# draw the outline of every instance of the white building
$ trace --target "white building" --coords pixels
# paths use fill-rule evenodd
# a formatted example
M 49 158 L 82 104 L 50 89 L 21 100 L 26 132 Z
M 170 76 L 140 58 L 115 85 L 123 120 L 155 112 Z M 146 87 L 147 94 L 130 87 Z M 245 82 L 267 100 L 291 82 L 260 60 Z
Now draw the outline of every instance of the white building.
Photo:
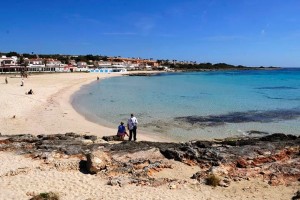
M 58 67 L 59 67 L 63 66 L 61 62 L 62 61 L 52 59 L 48 59 L 47 61 L 46 59 L 46 67 L 51 67 L 49 68 L 55 67 L 53 68 Z
M 45 66 L 43 59 L 36 58 L 38 59 L 29 59 L 24 62 L 27 62 L 28 63 L 28 67 L 33 68 L 44 68 Z
M 87 63 L 85 62 L 79 61 L 81 62 L 77 62 L 77 67 L 80 68 L 87 68 Z
M 13 66 L 17 65 L 17 57 L 15 56 L 10 57 L 2 56 L 0 59 L 0 66 L 4 67 L 9 66 Z

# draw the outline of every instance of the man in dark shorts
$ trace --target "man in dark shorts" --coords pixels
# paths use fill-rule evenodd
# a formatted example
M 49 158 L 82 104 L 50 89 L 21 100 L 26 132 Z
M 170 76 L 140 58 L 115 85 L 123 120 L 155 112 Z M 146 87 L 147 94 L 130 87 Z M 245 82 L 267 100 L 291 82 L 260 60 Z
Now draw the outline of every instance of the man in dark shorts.
M 127 127 L 129 131 L 129 141 L 131 141 L 132 140 L 132 136 L 134 141 L 136 141 L 137 127 L 138 122 L 136 117 L 134 117 L 134 114 L 131 114 L 131 116 L 128 120 L 127 125 Z

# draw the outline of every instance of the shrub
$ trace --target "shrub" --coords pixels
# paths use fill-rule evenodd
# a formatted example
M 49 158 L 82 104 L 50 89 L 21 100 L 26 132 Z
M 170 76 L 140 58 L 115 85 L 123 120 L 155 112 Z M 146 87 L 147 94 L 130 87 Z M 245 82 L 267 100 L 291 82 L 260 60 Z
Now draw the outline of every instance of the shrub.
M 220 178 L 213 174 L 209 175 L 206 179 L 206 184 L 212 186 L 216 187 L 217 186 L 218 186 L 221 180 Z
M 35 196 L 30 199 L 31 200 L 59 200 L 59 196 L 56 194 L 52 192 L 48 192 L 50 193 L 40 193 L 40 194 Z

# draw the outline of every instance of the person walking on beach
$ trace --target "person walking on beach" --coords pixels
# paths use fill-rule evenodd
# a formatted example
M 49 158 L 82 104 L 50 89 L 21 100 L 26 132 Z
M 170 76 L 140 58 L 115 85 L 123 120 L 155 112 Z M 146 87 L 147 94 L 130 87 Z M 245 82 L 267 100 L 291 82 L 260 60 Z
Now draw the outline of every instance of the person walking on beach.
M 5 83 L 8 84 L 8 80 L 6 76 L 5 81 Z
M 24 80 L 22 78 L 21 82 L 21 86 L 24 86 Z
M 137 126 L 138 122 L 136 117 L 134 117 L 134 114 L 131 114 L 131 116 L 128 120 L 127 125 L 127 127 L 129 131 L 129 141 L 131 141 L 133 136 L 133 139 L 135 142 L 137 138 L 136 139 L 137 131 Z

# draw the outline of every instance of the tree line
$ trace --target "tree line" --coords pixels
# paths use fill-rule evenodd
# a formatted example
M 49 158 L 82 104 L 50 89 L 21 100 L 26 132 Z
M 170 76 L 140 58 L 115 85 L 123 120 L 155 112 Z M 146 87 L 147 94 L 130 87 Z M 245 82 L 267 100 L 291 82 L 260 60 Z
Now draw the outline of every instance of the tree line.
M 19 58 L 19 62 L 22 63 L 24 63 L 21 61 L 24 61 L 24 58 L 32 59 L 36 58 L 55 59 L 60 61 L 65 64 L 69 64 L 70 60 L 75 60 L 75 62 L 87 62 L 87 63 L 99 60 L 107 61 L 108 59 L 108 57 L 107 56 L 97 55 L 87 54 L 89 55 L 80 55 L 76 56 L 72 55 L 51 54 L 35 54 L 32 52 L 31 54 L 27 53 L 20 54 L 16 52 L 14 52 L 4 53 L 0 52 L 0 56 L 2 56 L 4 55 L 8 57 L 16 56 Z

